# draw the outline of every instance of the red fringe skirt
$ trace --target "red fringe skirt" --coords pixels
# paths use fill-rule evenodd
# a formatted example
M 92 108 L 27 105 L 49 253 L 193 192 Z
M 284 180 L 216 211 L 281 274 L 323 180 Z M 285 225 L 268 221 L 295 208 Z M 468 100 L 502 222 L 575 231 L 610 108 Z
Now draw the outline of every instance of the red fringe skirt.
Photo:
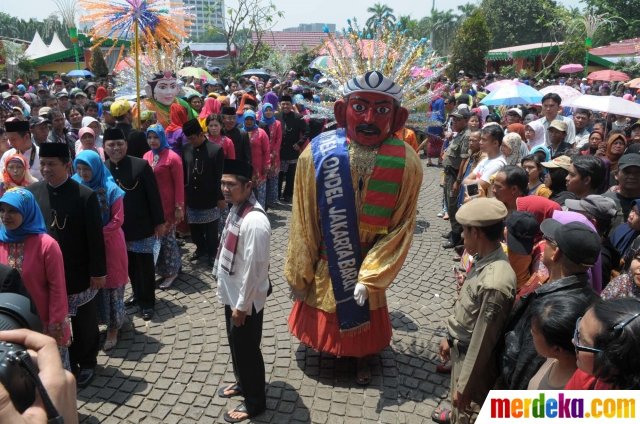
M 302 343 L 311 347 L 317 351 L 328 353 L 341 357 L 362 357 L 379 353 L 391 343 L 392 329 L 387 306 L 370 311 L 370 329 L 349 337 L 341 337 L 336 313 L 329 313 L 312 307 L 303 302 L 295 302 L 288 321 L 291 333 Z

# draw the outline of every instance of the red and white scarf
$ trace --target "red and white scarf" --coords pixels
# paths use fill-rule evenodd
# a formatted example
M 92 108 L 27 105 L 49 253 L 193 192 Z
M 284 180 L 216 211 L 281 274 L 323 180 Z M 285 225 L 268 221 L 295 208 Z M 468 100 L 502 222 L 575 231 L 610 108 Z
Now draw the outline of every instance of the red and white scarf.
M 234 270 L 235 260 L 239 238 L 240 228 L 244 219 L 248 213 L 252 211 L 257 201 L 253 193 L 241 204 L 232 208 L 227 218 L 218 250 L 214 267 L 217 270 L 219 262 L 222 269 L 229 275 L 234 275 Z

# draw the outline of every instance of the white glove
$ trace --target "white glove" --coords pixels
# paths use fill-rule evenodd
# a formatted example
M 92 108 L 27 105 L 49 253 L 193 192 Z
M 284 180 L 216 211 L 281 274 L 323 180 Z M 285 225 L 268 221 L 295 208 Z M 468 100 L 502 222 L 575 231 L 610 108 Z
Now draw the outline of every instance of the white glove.
M 290 285 L 290 290 L 289 297 L 292 301 L 296 302 L 302 302 L 305 300 L 306 296 L 306 289 L 304 290 L 299 290 L 293 289 Z
M 366 299 L 368 299 L 368 291 L 365 285 L 361 284 L 362 283 L 357 283 L 354 292 L 354 298 L 359 306 L 363 306 Z

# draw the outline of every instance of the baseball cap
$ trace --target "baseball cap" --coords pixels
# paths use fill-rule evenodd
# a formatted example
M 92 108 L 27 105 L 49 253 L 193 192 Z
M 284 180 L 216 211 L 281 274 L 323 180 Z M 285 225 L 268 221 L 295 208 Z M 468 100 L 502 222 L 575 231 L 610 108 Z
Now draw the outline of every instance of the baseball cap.
M 543 162 L 540 164 L 546 168 L 561 168 L 569 171 L 571 163 L 571 159 L 567 156 L 563 156 L 555 157 L 552 161 L 547 162 Z M 640 167 L 640 155 L 638 155 L 638 161 Z
M 49 120 L 44 118 L 41 116 L 31 116 L 29 120 L 29 124 L 30 128 L 32 128 L 37 125 L 45 123 L 48 124 L 51 122 Z
M 631 166 L 635 166 L 640 167 L 640 154 L 631 153 L 629 154 L 624 154 L 619 160 L 618 165 L 618 169 L 620 170 Z
M 554 128 L 560 131 L 567 132 L 567 125 L 564 121 L 558 120 L 554 120 L 549 124 L 549 128 Z
M 570 210 L 587 212 L 588 214 L 597 219 L 606 220 L 611 220 L 616 216 L 617 210 L 616 204 L 613 199 L 599 195 L 590 195 L 580 200 L 570 199 L 565 200 L 565 206 Z
M 600 254 L 601 244 L 600 236 L 590 228 L 581 222 L 571 222 L 564 225 L 552 218 L 548 218 L 542 222 L 540 228 L 544 235 L 553 239 L 560 250 L 568 259 L 577 264 L 584 267 L 592 267 L 598 259 Z
M 506 221 L 507 233 L 507 245 L 510 250 L 518 254 L 525 255 L 530 255 L 533 249 L 535 236 L 539 233 L 539 225 L 534 215 L 529 212 L 514 211 Z
M 11 93 L 7 92 L 2 92 L 2 97 L 3 99 L 7 99 L 7 98 L 11 97 Z
M 11 108 L 13 109 L 11 110 L 16 110 L 22 113 L 24 113 L 23 109 L 21 107 L 15 106 Z
M 449 114 L 449 116 L 455 117 L 457 118 L 468 119 L 470 115 L 468 111 L 464 109 L 460 110 L 458 110 Z
M 69 93 L 64 89 L 56 93 L 56 98 L 69 97 Z
M 39 111 L 38 116 L 43 117 L 49 116 L 48 115 L 51 109 L 50 107 L 41 107 Z
M 508 110 L 507 113 L 512 113 L 510 112 L 517 113 L 522 119 L 522 110 L 518 108 L 512 108 Z
M 113 117 L 118 117 L 123 116 L 132 109 L 128 101 L 123 99 L 121 99 L 114 102 L 113 102 L 110 108 L 110 112 Z

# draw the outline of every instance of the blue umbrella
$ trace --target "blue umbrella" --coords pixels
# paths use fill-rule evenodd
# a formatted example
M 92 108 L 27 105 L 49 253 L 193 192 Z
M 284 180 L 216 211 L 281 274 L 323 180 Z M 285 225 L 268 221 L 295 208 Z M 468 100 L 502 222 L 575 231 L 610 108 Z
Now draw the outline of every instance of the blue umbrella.
M 89 76 L 91 77 L 95 77 L 95 75 L 89 71 L 83 70 L 74 70 L 67 73 L 68 78 L 69 77 L 85 77 Z
M 493 91 L 484 98 L 480 103 L 492 106 L 503 105 L 508 106 L 524 104 L 530 104 L 539 103 L 543 97 L 543 94 L 528 85 L 505 85 Z

